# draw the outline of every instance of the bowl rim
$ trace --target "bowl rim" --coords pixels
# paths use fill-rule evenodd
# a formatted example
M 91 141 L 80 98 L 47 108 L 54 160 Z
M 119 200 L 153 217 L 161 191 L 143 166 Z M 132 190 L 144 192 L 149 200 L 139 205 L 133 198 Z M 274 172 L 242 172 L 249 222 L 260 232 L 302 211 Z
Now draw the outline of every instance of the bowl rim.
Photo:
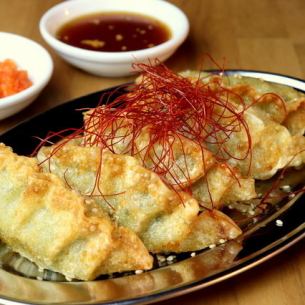
M 30 44 L 35 50 L 41 54 L 44 58 L 45 65 L 43 65 L 45 73 L 44 72 L 43 77 L 33 81 L 31 86 L 21 91 L 11 95 L 1 98 L 0 99 L 0 110 L 9 107 L 27 100 L 28 99 L 41 91 L 49 81 L 52 75 L 54 67 L 53 61 L 50 54 L 45 48 L 35 41 L 23 36 L 14 33 L 8 32 L 0 32 L 0 37 L 6 37 L 13 40 L 18 40 L 26 44 Z M 11 58 L 8 53 L 8 59 L 14 60 L 14 58 Z M 27 71 L 29 75 L 31 71 Z
M 182 26 L 181 34 L 176 32 L 174 27 L 170 26 L 166 21 L 162 21 L 169 27 L 173 35 L 165 42 L 153 47 L 145 49 L 121 52 L 107 52 L 87 50 L 72 46 L 62 42 L 52 35 L 47 28 L 47 22 L 52 16 L 68 6 L 70 7 L 81 6 L 85 3 L 83 0 L 74 0 L 60 3 L 52 7 L 44 13 L 40 20 L 39 25 L 40 32 L 42 36 L 49 45 L 57 51 L 63 54 L 76 59 L 81 59 L 93 62 L 107 61 L 124 62 L 130 62 L 134 57 L 134 62 L 148 58 L 156 58 L 158 54 L 162 54 L 176 48 L 184 41 L 188 34 L 190 27 L 188 19 L 184 12 L 176 6 L 168 2 L 161 0 L 145 0 L 145 2 L 156 3 L 174 11 L 181 20 L 180 23 Z M 160 19 L 154 14 L 143 13 L 143 14 L 156 19 Z M 141 1 L 137 1 L 137 5 L 146 5 Z M 135 2 L 135 0 L 125 0 L 126 3 L 131 2 Z M 98 1 L 102 4 L 103 0 Z M 92 2 L 96 0 L 87 0 L 90 1 Z M 112 0 L 114 4 L 116 0 Z M 81 12 L 78 16 L 82 16 Z M 111 11 L 110 9 L 106 11 Z M 112 10 L 117 11 L 119 10 Z

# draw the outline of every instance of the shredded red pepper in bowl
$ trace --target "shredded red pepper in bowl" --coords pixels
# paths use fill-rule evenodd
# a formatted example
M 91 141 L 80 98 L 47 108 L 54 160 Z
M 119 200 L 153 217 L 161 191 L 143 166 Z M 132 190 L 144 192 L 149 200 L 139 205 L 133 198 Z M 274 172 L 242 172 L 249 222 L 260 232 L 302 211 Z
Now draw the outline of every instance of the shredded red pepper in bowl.
M 32 84 L 31 80 L 29 79 L 27 71 L 19 69 L 17 65 L 13 60 L 9 59 L 5 59 L 4 61 L 0 62 L 0 98 L 6 97 L 17 93 L 31 86 Z

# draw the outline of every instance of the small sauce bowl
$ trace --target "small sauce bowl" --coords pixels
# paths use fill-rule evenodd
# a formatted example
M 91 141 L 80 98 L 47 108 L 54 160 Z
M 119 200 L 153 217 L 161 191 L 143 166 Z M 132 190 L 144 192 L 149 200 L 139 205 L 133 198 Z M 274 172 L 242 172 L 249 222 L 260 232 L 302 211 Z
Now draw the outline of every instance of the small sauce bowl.
M 69 63 L 85 71 L 95 75 L 113 77 L 126 76 L 135 73 L 132 64 L 137 62 L 146 63 L 154 63 L 156 58 L 161 62 L 165 60 L 174 53 L 177 48 L 181 45 L 187 36 L 189 31 L 189 23 L 187 18 L 183 12 L 175 6 L 165 1 L 159 0 L 147 0 L 143 1 L 135 0 L 74 0 L 72 1 L 66 1 L 55 6 L 46 12 L 42 17 L 40 21 L 40 30 L 41 34 L 47 43 L 65 60 Z M 69 45 L 56 38 L 56 34 L 59 29 L 68 22 L 76 18 L 90 14 L 103 13 L 112 13 L 122 12 L 145 15 L 158 20 L 167 26 L 171 33 L 170 38 L 165 42 L 150 48 L 133 51 L 117 52 L 104 52 L 87 50 Z
M 7 59 L 14 61 L 19 69 L 27 71 L 28 76 L 33 85 L 15 94 L 0 98 L 0 119 L 6 118 L 16 113 L 24 108 L 34 101 L 34 100 L 48 83 L 51 77 L 53 70 L 53 62 L 48 52 L 41 46 L 37 43 L 29 39 L 12 33 L 0 32 L 0 39 L 1 43 L 0 52 L 0 60 L 1 62 Z

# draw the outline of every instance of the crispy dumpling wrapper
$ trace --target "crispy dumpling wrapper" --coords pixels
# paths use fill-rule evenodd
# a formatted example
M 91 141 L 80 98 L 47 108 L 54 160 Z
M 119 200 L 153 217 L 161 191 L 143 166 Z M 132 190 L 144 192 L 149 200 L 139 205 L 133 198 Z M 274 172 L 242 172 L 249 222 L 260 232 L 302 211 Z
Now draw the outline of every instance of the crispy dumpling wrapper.
M 287 127 L 289 131 L 292 135 L 296 135 L 303 136 L 305 133 L 305 98 L 298 106 L 298 107 L 289 113 L 286 117 L 283 124 Z
M 263 115 L 267 118 L 279 123 L 283 122 L 287 114 L 295 110 L 302 101 L 304 101 L 304 94 L 289 86 L 284 85 L 271 82 L 258 78 L 242 76 L 237 73 L 228 75 L 218 76 L 220 75 L 188 70 L 181 73 L 184 76 L 195 80 L 196 82 L 199 78 L 203 83 L 207 83 L 214 79 L 219 80 L 223 86 L 229 88 L 232 92 L 236 93 L 243 98 L 243 101 L 261 115 Z
M 239 168 L 243 176 L 248 175 L 256 179 L 265 180 L 270 178 L 275 175 L 277 171 L 287 166 L 297 166 L 301 165 L 302 161 L 300 158 L 295 158 L 301 150 L 305 148 L 299 148 L 298 141 L 295 137 L 292 137 L 287 128 L 279 124 L 272 121 L 267 121 L 259 137 L 259 141 L 254 141 L 251 153 L 245 160 L 230 159 L 228 162 L 235 167 Z M 229 140 L 226 144 L 232 150 L 238 150 L 240 146 L 237 146 Z M 253 134 L 251 128 L 250 132 Z
M 233 239 L 242 233 L 239 227 L 228 217 L 217 211 L 226 224 L 209 230 L 201 221 L 196 225 L 194 230 L 194 225 L 204 212 L 200 214 L 198 202 L 187 194 L 182 192 L 177 192 L 167 187 L 158 175 L 140 165 L 139 161 L 130 156 L 113 154 L 109 152 L 103 152 L 97 147 L 87 147 L 68 145 L 63 145 L 60 150 L 55 147 L 43 147 L 38 154 L 38 158 L 45 171 L 51 171 L 66 181 L 68 185 L 82 194 L 91 197 L 103 207 L 119 224 L 129 228 L 136 232 L 151 252 L 170 252 L 192 251 L 210 246 L 205 241 L 216 244 L 222 239 Z M 191 232 L 204 236 L 211 234 L 211 236 L 200 239 L 193 239 Z M 213 214 L 207 213 L 206 218 L 214 217 L 209 223 L 214 225 L 213 221 L 217 221 Z M 189 237 L 197 243 L 187 243 L 187 248 L 184 244 Z
M 35 263 L 41 268 L 59 272 L 70 278 L 85 280 L 91 280 L 102 274 L 140 269 L 150 269 L 152 265 L 152 259 L 145 247 L 139 239 L 133 232 L 126 228 L 116 226 L 106 214 L 92 201 L 87 201 L 74 191 L 67 188 L 62 180 L 53 174 L 40 172 L 36 159 L 19 156 L 13 153 L 11 149 L 1 144 L 0 149 L 0 193 L 1 199 L 0 204 L 1 208 L 0 219 L 0 238 L 12 249 Z
M 299 166 L 304 162 L 302 156 L 298 156 L 305 148 L 305 146 L 301 146 L 300 138 L 294 137 L 294 135 L 302 135 L 303 130 L 302 121 L 304 115 L 302 111 L 304 98 L 302 94 L 293 89 L 288 87 L 250 78 L 228 76 L 223 78 L 223 82 L 228 88 L 242 97 L 244 102 L 249 108 L 244 111 L 243 116 L 248 128 L 244 128 L 237 132 L 233 132 L 228 139 L 224 138 L 222 146 L 227 153 L 227 161 L 230 165 L 239 169 L 244 177 L 249 176 L 259 180 L 265 180 L 271 178 L 279 170 L 287 166 Z M 236 105 L 237 110 L 240 106 L 240 100 L 233 95 L 229 96 Z M 212 152 L 217 153 L 219 146 L 210 143 L 208 147 Z
M 183 136 L 173 135 L 169 135 L 164 142 L 159 140 L 155 142 L 151 137 L 150 126 L 145 126 L 138 134 L 133 134 L 133 121 L 122 117 L 112 121 L 106 129 L 102 130 L 99 124 L 98 110 L 94 110 L 89 111 L 84 114 L 84 121 L 85 131 L 83 142 L 84 146 L 94 146 L 101 147 L 103 144 L 103 149 L 106 149 L 116 154 L 122 154 L 131 155 L 140 161 L 143 166 L 155 172 L 161 176 L 169 183 L 178 189 L 184 188 L 189 186 L 203 176 L 209 168 L 215 161 L 211 152 L 203 148 L 195 142 Z
M 229 89 L 233 94 L 229 95 L 230 102 L 236 105 L 237 110 L 245 104 L 246 106 L 243 116 L 248 127 L 252 146 L 251 152 L 245 159 L 249 145 L 249 139 L 245 128 L 238 132 L 233 132 L 230 136 L 229 140 L 224 142 L 224 148 L 228 153 L 228 161 L 231 166 L 239 168 L 243 176 L 248 176 L 261 180 L 269 179 L 279 170 L 287 166 L 299 166 L 304 163 L 304 159 L 301 155 L 305 148 L 302 144 L 303 142 L 301 138 L 304 134 L 304 110 L 305 98 L 304 94 L 290 87 L 283 85 L 265 81 L 261 79 L 246 77 L 238 75 L 226 75 L 222 76 L 194 71 L 186 71 L 181 74 L 198 82 L 198 78 L 205 84 L 213 84 L 214 81 Z M 216 152 L 219 147 L 210 145 L 208 147 L 211 151 Z
M 214 164 L 214 166 L 209 169 L 206 176 L 200 179 L 192 185 L 192 196 L 202 205 L 210 209 L 213 208 L 220 209 L 224 206 L 234 202 L 240 202 L 247 201 L 256 197 L 257 195 L 255 189 L 255 180 L 252 178 L 243 178 L 236 169 L 230 169 L 229 165 L 225 164 Z
M 200 245 L 214 245 L 216 239 L 217 243 L 222 243 L 228 240 L 234 239 L 239 233 L 240 228 L 235 227 L 235 222 L 226 215 L 217 210 L 207 210 L 201 213 L 196 219 L 192 225 L 192 229 L 187 237 L 182 242 L 180 246 L 182 251 L 186 251 L 191 245 L 197 245 L 197 250 L 201 249 Z M 227 232 L 226 237 L 221 232 Z M 202 231 L 206 232 L 206 234 L 201 234 Z

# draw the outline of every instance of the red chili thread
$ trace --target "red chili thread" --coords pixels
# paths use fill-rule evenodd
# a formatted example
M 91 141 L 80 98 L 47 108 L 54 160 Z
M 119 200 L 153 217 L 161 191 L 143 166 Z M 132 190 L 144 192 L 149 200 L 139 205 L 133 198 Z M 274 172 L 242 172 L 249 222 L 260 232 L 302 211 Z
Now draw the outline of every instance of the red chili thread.
M 131 87 L 130 92 L 117 97 L 112 102 L 109 94 L 105 104 L 89 110 L 86 117 L 86 123 L 84 127 L 79 129 L 68 129 L 64 131 L 50 134 L 40 143 L 35 152 L 42 146 L 51 141 L 56 136 L 64 139 L 51 153 L 50 158 L 64 145 L 72 139 L 84 137 L 81 145 L 88 146 L 98 146 L 102 151 L 106 149 L 116 153 L 119 145 L 123 145 L 123 149 L 120 153 L 128 154 L 136 157 L 141 160 L 142 164 L 158 174 L 166 184 L 175 189 L 186 190 L 185 181 L 191 183 L 191 179 L 187 162 L 183 139 L 199 146 L 202 152 L 202 160 L 205 168 L 205 154 L 207 144 L 217 145 L 216 162 L 222 163 L 231 158 L 242 160 L 251 156 L 252 143 L 249 128 L 243 116 L 247 108 L 241 96 L 222 86 L 221 79 L 212 78 L 204 84 L 200 79 L 191 80 L 174 73 L 161 63 L 155 66 L 144 64 L 135 64 L 137 70 L 142 70 L 142 79 Z M 239 158 L 228 152 L 224 144 L 228 141 L 231 135 L 242 130 L 245 131 L 248 143 L 245 155 Z M 176 140 L 178 141 L 184 156 L 184 164 L 178 166 L 173 149 Z M 148 141 L 142 148 L 138 147 L 138 142 L 143 134 L 143 129 L 148 129 Z M 177 170 L 183 172 L 184 181 L 180 181 L 174 169 L 175 164 Z M 232 97 L 240 101 L 238 111 L 235 104 L 231 102 Z M 67 136 L 61 136 L 68 131 L 73 132 Z M 173 182 L 168 183 L 168 176 Z

